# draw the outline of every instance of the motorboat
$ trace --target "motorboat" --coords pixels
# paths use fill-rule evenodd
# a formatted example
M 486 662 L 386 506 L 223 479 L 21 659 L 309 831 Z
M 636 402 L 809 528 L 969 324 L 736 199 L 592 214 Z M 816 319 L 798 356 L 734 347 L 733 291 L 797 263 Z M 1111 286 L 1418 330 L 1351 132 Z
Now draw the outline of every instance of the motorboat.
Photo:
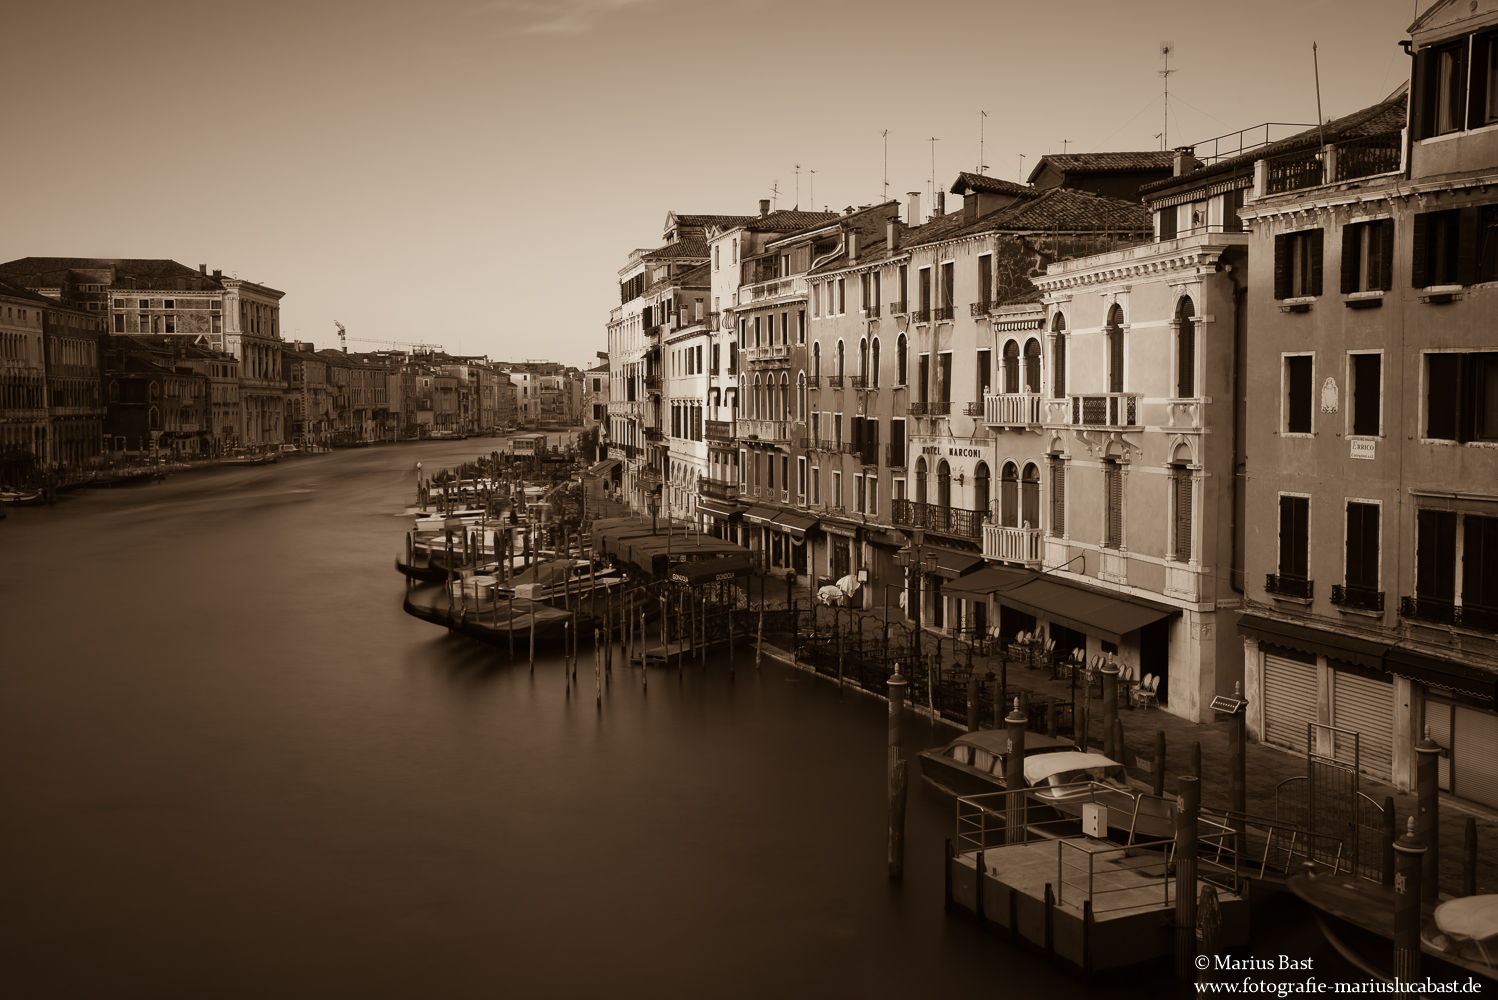
M 596 566 L 589 560 L 573 558 L 554 558 L 537 563 L 513 576 L 507 584 L 499 588 L 501 596 L 513 596 L 517 598 L 547 602 L 574 600 L 597 591 L 605 591 L 623 584 L 623 577 L 616 569 Z
M 40 489 L 32 490 L 0 490 L 0 504 L 15 506 L 35 506 L 42 505 L 46 502 L 44 492 Z
M 1006 790 L 1005 778 L 1008 747 L 1008 732 L 1002 728 L 964 733 L 943 747 L 920 750 L 921 772 L 923 779 L 942 791 L 955 796 L 974 795 Z M 1077 750 L 1075 743 L 1067 739 L 1026 732 L 1024 756 L 1029 757 Z
M 1173 797 L 1153 795 L 1144 785 L 1129 778 L 1124 765 L 1102 754 L 1074 750 L 1026 757 L 1024 768 L 1026 784 L 1032 789 L 1030 797 L 1033 802 L 1053 807 L 1060 813 L 1081 818 L 1086 804 L 1095 803 L 1106 808 L 1109 833 L 1129 841 L 1173 839 L 1175 832 L 1175 801 Z

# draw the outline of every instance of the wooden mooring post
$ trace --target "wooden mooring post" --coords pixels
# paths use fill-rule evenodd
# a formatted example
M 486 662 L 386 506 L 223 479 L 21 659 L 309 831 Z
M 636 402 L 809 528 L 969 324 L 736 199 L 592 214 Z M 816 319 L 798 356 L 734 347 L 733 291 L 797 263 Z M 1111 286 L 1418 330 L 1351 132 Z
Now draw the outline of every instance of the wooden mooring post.
M 1421 905 L 1423 893 L 1423 862 L 1428 853 L 1427 848 L 1418 837 L 1416 816 L 1408 817 L 1406 833 L 1393 844 L 1396 853 L 1395 904 L 1393 937 L 1394 949 L 1393 973 L 1396 981 L 1413 982 L 1419 978 L 1421 965 Z
M 1162 796 L 1164 791 L 1164 775 L 1167 744 L 1165 732 L 1158 729 L 1155 744 L 1155 757 L 1152 770 L 1152 793 L 1156 796 Z
M 1435 904 L 1438 896 L 1440 843 L 1439 831 L 1438 762 L 1441 748 L 1430 739 L 1430 727 L 1426 726 L 1423 739 L 1415 744 L 1417 771 L 1417 811 L 1415 819 L 1415 834 L 1422 848 L 1423 869 L 1422 900 Z M 1415 945 L 1418 959 L 1419 944 L 1417 940 Z
M 1176 893 L 1175 928 L 1175 955 L 1177 980 L 1188 983 L 1194 976 L 1197 951 L 1197 865 L 1200 782 L 1196 776 L 1185 775 L 1178 778 L 1178 790 L 1175 847 Z
M 895 663 L 895 674 L 888 681 L 887 767 L 889 800 L 888 819 L 888 874 L 891 879 L 903 879 L 905 799 L 907 777 L 906 762 L 901 759 L 901 748 L 906 682 L 899 672 L 899 664 Z
M 1024 788 L 1024 759 L 1028 716 L 1021 710 L 1020 699 L 1015 697 L 1013 712 L 1006 718 L 1007 734 L 1005 777 L 1007 789 L 1011 790 Z M 1025 795 L 1011 794 L 1006 796 L 1005 835 L 1006 843 L 1014 844 L 1023 842 L 1024 828 Z
M 759 670 L 761 665 L 763 641 L 764 619 L 763 602 L 759 611 L 756 642 L 755 665 L 755 669 Z

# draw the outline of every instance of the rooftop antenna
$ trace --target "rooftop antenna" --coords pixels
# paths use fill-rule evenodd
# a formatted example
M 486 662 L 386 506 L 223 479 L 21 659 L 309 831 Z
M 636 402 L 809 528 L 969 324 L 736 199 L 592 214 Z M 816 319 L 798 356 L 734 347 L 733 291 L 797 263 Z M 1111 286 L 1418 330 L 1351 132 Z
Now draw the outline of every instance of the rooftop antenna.
M 883 201 L 888 202 L 888 139 L 889 129 L 884 129 L 881 134 L 883 138 Z
M 1061 140 L 1063 147 L 1063 155 L 1066 155 L 1068 146 L 1071 140 Z
M 1324 118 L 1322 112 L 1321 98 L 1319 84 L 1319 64 L 1316 43 L 1313 39 L 1313 66 L 1315 74 L 1315 79 L 1318 114 L 1318 131 L 1320 144 L 1325 147 L 1324 128 Z
M 796 186 L 796 199 L 795 208 L 799 210 L 799 176 L 800 168 L 799 164 L 795 164 Z
M 813 169 L 809 169 L 810 181 L 809 202 L 811 206 L 811 210 L 815 212 L 814 183 L 814 178 L 816 171 Z
M 778 210 L 778 179 L 772 183 L 772 207 Z
M 1162 149 L 1168 148 L 1168 84 L 1169 76 L 1176 71 L 1169 69 L 1169 59 L 1174 51 L 1174 41 L 1161 41 L 1160 46 L 1160 54 L 1164 61 L 1165 68 L 1159 72 L 1164 80 L 1164 125 Z
M 929 196 L 932 207 L 935 208 L 935 164 L 934 160 L 935 146 L 935 142 L 940 140 L 936 137 L 930 137 L 931 149 L 931 172 Z
M 1023 164 L 1027 154 L 1019 153 L 1018 156 L 1020 161 L 1019 178 L 1020 183 L 1024 183 L 1024 175 Z
M 986 168 L 984 161 L 984 126 L 987 115 L 986 111 L 980 110 L 980 148 L 977 171 L 981 176 Z
M 1157 139 L 1161 139 L 1161 150 L 1164 151 L 1163 133 L 1156 133 L 1152 136 Z

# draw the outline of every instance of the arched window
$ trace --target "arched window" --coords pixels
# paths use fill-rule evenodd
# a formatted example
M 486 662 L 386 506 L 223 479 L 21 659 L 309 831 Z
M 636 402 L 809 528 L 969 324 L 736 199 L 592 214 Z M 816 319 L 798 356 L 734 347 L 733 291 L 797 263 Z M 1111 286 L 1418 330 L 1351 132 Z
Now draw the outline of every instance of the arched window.
M 840 377 L 845 374 L 845 346 L 843 341 L 839 340 L 837 344 L 836 363 L 836 369 L 835 374 Z
M 796 418 L 802 422 L 808 420 L 808 398 L 806 373 L 802 371 L 798 377 L 798 404 Z
M 1177 311 L 1177 390 L 1176 394 L 1178 398 L 1196 398 L 1195 380 L 1195 336 L 1194 307 L 1190 298 L 1182 298 Z
M 865 384 L 868 385 L 869 365 L 869 359 L 868 338 L 861 338 L 859 350 L 859 373 L 865 380 Z
M 974 473 L 974 495 L 973 508 L 981 512 L 986 519 L 990 513 L 991 491 L 990 472 L 986 463 L 980 462 L 977 466 Z
M 928 501 L 927 476 L 927 468 L 925 459 L 922 457 L 917 459 L 916 470 L 916 502 L 925 505 Z
M 897 340 L 897 356 L 896 385 L 903 386 L 907 384 L 908 360 L 908 342 L 905 334 L 901 333 Z
M 1040 485 L 1038 468 L 1034 463 L 1025 465 L 1021 478 L 1021 527 L 1030 528 L 1038 528 L 1040 524 L 1039 506 L 1040 500 Z
M 1063 398 L 1066 394 L 1066 322 L 1064 316 L 1058 312 L 1053 321 L 1052 328 L 1053 335 L 1052 398 Z
M 1004 392 L 1008 394 L 1014 394 L 1020 391 L 1019 345 L 1016 341 L 1011 340 L 1005 343 L 1003 353 Z
M 1041 348 L 1038 341 L 1033 338 L 1026 342 L 1024 349 L 1024 393 L 1038 394 L 1041 390 L 1040 375 Z
M 944 460 L 939 463 L 937 470 L 937 504 L 944 509 L 951 506 L 951 478 L 949 464 Z
M 149 409 L 148 421 L 149 419 L 149 428 L 154 430 L 160 428 L 160 418 L 158 409 L 154 406 Z
M 1108 353 L 1108 391 L 1114 393 L 1124 392 L 1124 352 L 1123 313 L 1121 307 L 1116 304 L 1110 308 L 1105 331 Z
M 753 388 L 751 395 L 751 411 L 750 416 L 757 418 L 762 416 L 762 392 L 760 375 L 756 374 L 754 377 Z
M 1002 527 L 1017 527 L 1019 522 L 1018 497 L 1018 471 L 1015 463 L 1009 462 L 1002 467 L 1001 478 L 1000 516 Z
M 812 377 L 817 379 L 820 375 L 820 343 L 813 343 L 812 360 Z
M 876 336 L 872 341 L 869 377 L 869 385 L 872 387 L 878 387 L 880 383 L 880 347 L 879 340 Z
M 112 380 L 109 385 L 108 390 L 108 400 L 113 403 L 118 401 L 119 391 L 117 382 Z
M 790 386 L 788 373 L 782 372 L 780 382 L 780 390 L 779 407 L 772 419 L 785 420 L 791 417 L 790 409 L 791 403 L 789 390 Z

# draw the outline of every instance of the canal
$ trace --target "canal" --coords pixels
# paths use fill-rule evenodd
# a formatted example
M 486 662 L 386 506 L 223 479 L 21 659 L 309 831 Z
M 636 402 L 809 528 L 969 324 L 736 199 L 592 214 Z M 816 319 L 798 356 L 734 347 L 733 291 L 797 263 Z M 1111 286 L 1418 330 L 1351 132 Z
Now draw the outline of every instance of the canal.
M 571 996 L 934 996 L 1002 988 L 1027 996 L 1156 996 L 1160 978 L 1121 977 L 1089 987 L 942 910 L 941 854 L 953 807 L 912 779 L 906 881 L 885 880 L 884 705 L 773 662 L 667 671 L 616 670 L 598 708 L 587 651 L 574 692 L 555 658 L 528 668 L 401 613 L 402 582 L 391 564 L 410 522 L 397 516 L 413 493 L 416 460 L 429 471 L 472 457 L 489 443 L 454 441 L 383 447 L 176 475 L 157 485 L 70 494 L 55 508 L 14 509 L 0 527 L 0 594 L 4 631 L 0 694 L 0 962 L 8 996 L 146 998 Z M 914 720 L 907 752 L 951 737 Z

